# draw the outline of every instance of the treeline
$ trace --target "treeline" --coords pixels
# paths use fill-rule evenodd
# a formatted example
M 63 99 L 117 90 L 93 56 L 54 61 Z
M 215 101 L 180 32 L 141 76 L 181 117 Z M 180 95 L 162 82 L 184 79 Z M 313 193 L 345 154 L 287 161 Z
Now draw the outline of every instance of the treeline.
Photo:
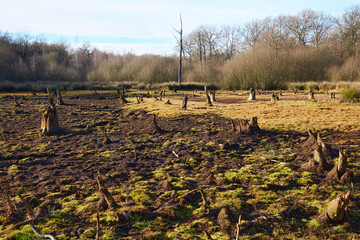
M 304 10 L 293 16 L 281 16 L 252 21 L 242 26 L 200 26 L 184 37 L 183 46 L 184 63 L 183 78 L 186 82 L 197 82 L 217 84 L 222 87 L 236 89 L 246 89 L 250 87 L 260 87 L 264 89 L 284 88 L 290 82 L 321 81 L 360 81 L 360 6 L 356 5 L 349 8 L 339 17 L 334 17 L 330 15 L 308 9 Z M 178 56 L 168 56 L 146 55 L 136 56 L 130 53 L 121 55 L 103 52 L 93 48 L 88 43 L 77 49 L 71 49 L 67 43 L 50 43 L 27 34 L 11 35 L 5 32 L 0 32 L 0 81 L 20 82 L 25 81 L 74 82 L 94 83 L 113 82 L 126 82 L 148 84 L 166 82 L 176 82 L 178 75 Z

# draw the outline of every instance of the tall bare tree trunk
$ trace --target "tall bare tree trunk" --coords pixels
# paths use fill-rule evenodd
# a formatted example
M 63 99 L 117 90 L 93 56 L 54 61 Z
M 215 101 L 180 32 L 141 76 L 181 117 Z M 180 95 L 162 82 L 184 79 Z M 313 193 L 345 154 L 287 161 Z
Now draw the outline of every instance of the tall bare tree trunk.
M 181 86 L 182 78 L 182 63 L 183 45 L 183 36 L 182 38 L 183 30 L 183 26 L 181 14 L 180 15 L 180 30 L 176 30 L 174 27 L 174 29 L 179 35 L 180 39 L 178 40 L 179 46 L 179 67 L 178 78 L 178 82 L 179 86 Z

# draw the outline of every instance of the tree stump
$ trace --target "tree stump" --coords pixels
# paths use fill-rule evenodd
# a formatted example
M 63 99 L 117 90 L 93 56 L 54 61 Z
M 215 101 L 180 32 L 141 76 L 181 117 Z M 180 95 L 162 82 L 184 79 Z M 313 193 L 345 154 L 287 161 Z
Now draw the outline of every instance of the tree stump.
M 249 126 L 249 131 L 252 133 L 260 131 L 260 127 L 258 125 L 257 117 L 253 117 L 250 121 Z
M 59 90 L 57 90 L 57 95 L 56 93 L 57 99 L 57 104 L 60 105 L 65 105 L 62 98 Z
M 315 100 L 314 96 L 314 92 L 311 90 L 310 89 L 308 97 L 310 101 L 311 100 Z
M 256 100 L 256 93 L 253 87 L 252 89 L 251 87 L 249 96 L 248 100 Z
M 215 91 L 211 91 L 213 92 L 210 92 L 210 99 L 211 103 L 215 102 L 216 100 L 215 96 L 216 92 Z
M 158 126 L 156 119 L 156 117 L 154 114 L 153 117 L 153 124 L 156 132 L 161 134 L 162 132 L 163 134 L 163 130 Z
M 50 105 L 52 106 L 48 106 L 44 111 L 42 115 L 41 124 L 41 132 L 45 134 L 50 134 L 58 132 L 60 129 L 59 123 L 58 120 L 57 111 L 55 105 Z
M 210 95 L 208 92 L 206 95 L 206 104 L 209 106 L 213 106 L 211 100 Z
M 339 150 L 339 157 L 338 161 L 333 168 L 327 175 L 325 179 L 325 181 L 334 181 L 343 182 L 341 183 L 347 182 L 351 180 L 351 174 L 349 177 L 348 175 L 344 176 L 346 172 L 347 164 L 347 159 L 346 152 L 342 150 Z
M 302 164 L 301 168 L 307 171 L 313 171 L 318 170 L 320 171 L 329 170 L 330 166 L 327 161 L 323 154 L 321 145 L 319 144 L 318 143 L 315 147 L 314 152 L 314 157 L 310 159 L 307 163 Z
M 279 101 L 279 96 L 277 94 L 273 93 L 271 96 L 271 102 L 274 102 Z
M 14 102 L 15 107 L 20 107 L 21 106 L 17 100 L 16 97 L 15 93 L 13 96 Z
M 185 109 L 187 109 L 187 103 L 188 99 L 187 95 L 186 95 L 183 100 L 182 104 L 182 108 Z
M 123 104 L 125 104 L 129 101 L 126 100 L 125 96 L 121 91 L 120 93 L 120 102 Z
M 335 92 L 332 92 L 331 95 L 331 100 L 335 100 L 336 99 Z
M 314 152 L 314 161 L 319 165 L 322 170 L 328 170 L 330 166 L 327 161 L 324 155 L 322 150 L 322 146 L 320 144 L 316 146 Z
M 319 217 L 321 221 L 340 222 L 344 219 L 345 214 L 345 210 L 348 205 L 350 201 L 351 191 L 350 192 L 344 193 L 339 194 L 337 197 L 330 202 L 327 208 L 323 210 L 323 211 Z

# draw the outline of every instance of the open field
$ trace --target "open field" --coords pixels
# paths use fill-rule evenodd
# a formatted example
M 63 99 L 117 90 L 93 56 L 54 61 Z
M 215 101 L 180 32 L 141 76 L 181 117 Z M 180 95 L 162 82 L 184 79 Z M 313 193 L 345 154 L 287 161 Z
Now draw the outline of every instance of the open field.
M 69 91 L 62 94 L 66 105 L 56 106 L 62 132 L 52 135 L 44 135 L 39 132 L 42 112 L 48 103 L 46 95 L 33 96 L 29 93 L 17 94 L 21 106 L 15 108 L 12 95 L 0 94 L 0 182 L 2 197 L 0 203 L 0 239 L 37 239 L 28 224 L 16 225 L 26 220 L 26 211 L 20 194 L 39 215 L 34 224 L 43 234 L 50 233 L 58 239 L 95 239 L 98 207 L 101 239 L 235 239 L 237 218 L 241 215 L 239 239 L 360 239 L 360 183 L 359 179 L 360 161 L 360 104 L 340 101 L 340 93 L 336 93 L 337 99 L 330 101 L 330 95 L 315 92 L 315 101 L 308 101 L 308 94 L 285 91 L 278 102 L 270 102 L 271 91 L 257 96 L 257 101 L 247 101 L 248 91 L 218 91 L 213 106 L 206 106 L 204 92 L 167 92 L 162 101 L 156 101 L 153 93 L 129 91 L 126 95 L 129 103 L 121 105 L 116 91 Z M 348 160 L 347 171 L 353 174 L 351 181 L 343 182 L 326 180 L 329 170 L 304 170 L 301 165 L 312 159 L 314 151 L 307 143 L 309 129 L 319 131 L 323 140 L 331 151 L 326 156 L 331 167 L 336 165 L 340 148 L 347 151 Z M 323 222 L 317 217 L 337 195 L 351 190 L 351 197 L 344 219 L 337 223 Z M 260 132 L 233 132 L 230 119 L 249 119 L 257 115 Z M 114 200 L 109 208 L 99 189 L 97 178 L 100 173 L 104 188 L 109 191 Z M 7 192 L 15 209 L 10 214 L 5 198 Z M 186 94 L 189 98 L 187 110 L 181 108 L 181 102 Z M 157 132 L 153 124 L 153 114 L 158 115 L 157 124 L 163 130 Z M 145 95 L 144 102 L 138 104 L 135 97 L 141 93 Z M 104 142 L 105 130 L 111 142 Z M 165 104 L 168 99 L 172 104 Z

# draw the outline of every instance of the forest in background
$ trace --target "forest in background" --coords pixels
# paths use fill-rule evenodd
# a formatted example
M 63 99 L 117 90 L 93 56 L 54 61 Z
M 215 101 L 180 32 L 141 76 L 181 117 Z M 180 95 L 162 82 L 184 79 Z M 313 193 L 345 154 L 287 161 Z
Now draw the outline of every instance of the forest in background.
M 200 26 L 184 36 L 183 45 L 183 82 L 211 84 L 228 89 L 247 89 L 251 87 L 259 87 L 263 89 L 275 89 L 286 88 L 289 83 L 297 82 L 346 81 L 354 82 L 360 80 L 360 5 L 356 5 L 347 9 L 341 16 L 337 17 L 307 9 L 291 16 L 280 16 L 251 21 L 241 26 L 213 26 L 208 25 Z M 67 42 L 48 43 L 43 39 L 35 37 L 29 33 L 10 34 L 0 30 L 0 88 L 12 88 L 8 86 L 24 83 L 33 83 L 46 82 L 54 84 L 66 83 L 73 84 L 105 84 L 115 83 L 119 84 L 128 83 L 142 85 L 170 82 L 177 82 L 178 76 L 178 56 L 174 55 L 170 56 L 152 55 L 148 54 L 137 56 L 131 53 L 117 54 L 101 51 L 86 43 L 76 49 L 72 49 Z

